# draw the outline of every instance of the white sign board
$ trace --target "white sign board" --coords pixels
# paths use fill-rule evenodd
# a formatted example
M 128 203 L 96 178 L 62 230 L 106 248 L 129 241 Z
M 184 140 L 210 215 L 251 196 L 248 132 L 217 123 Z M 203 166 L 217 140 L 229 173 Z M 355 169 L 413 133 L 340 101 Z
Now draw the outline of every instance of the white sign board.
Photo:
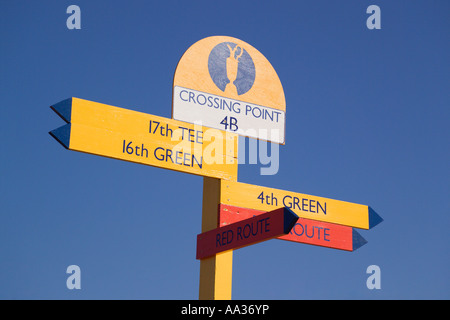
M 212 128 L 228 131 L 249 137 L 262 139 L 281 144 L 284 143 L 284 135 L 285 113 L 284 111 L 257 105 L 233 99 L 185 88 L 178 86 L 174 86 L 173 101 L 173 119 L 179 120 Z
M 274 69 L 267 59 L 257 50 L 250 45 L 238 39 L 224 36 L 216 36 L 203 39 L 194 44 L 184 53 L 177 66 L 174 77 L 173 90 L 172 118 L 178 120 L 235 133 L 245 136 L 285 145 L 285 120 L 286 103 L 283 89 L 280 81 Z

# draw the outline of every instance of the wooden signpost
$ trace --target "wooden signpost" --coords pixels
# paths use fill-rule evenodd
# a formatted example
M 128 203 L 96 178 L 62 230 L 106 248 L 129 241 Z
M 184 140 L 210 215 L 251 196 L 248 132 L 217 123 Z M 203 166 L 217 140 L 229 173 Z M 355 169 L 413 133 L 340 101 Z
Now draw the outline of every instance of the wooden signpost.
M 241 135 L 283 144 L 285 140 L 285 114 L 286 106 L 284 92 L 280 81 L 274 69 L 266 58 L 257 50 L 243 41 L 235 38 L 223 36 L 215 36 L 203 39 L 192 45 L 182 56 L 175 71 L 173 86 L 173 98 L 172 117 L 177 120 L 193 123 L 200 123 L 204 126 L 223 130 Z M 231 299 L 232 250 L 200 260 L 200 299 Z M 202 221 L 202 232 L 218 228 L 218 207 L 221 197 L 220 181 L 204 177 Z
M 228 180 L 237 180 L 237 134 L 211 129 L 174 120 L 94 102 L 77 98 L 70 98 L 50 107 L 68 124 L 49 132 L 56 139 L 67 149 L 148 165 L 204 176 L 213 177 Z
M 255 217 L 248 218 L 202 233 L 197 236 L 197 259 L 203 259 L 224 251 L 240 248 L 267 240 L 284 235 L 288 235 L 298 219 L 297 215 L 287 208 L 281 208 L 261 214 Z
M 237 181 L 221 181 L 224 196 L 222 204 L 260 210 L 265 211 L 269 211 L 281 206 L 285 206 L 293 210 L 299 217 L 344 225 L 364 229 L 369 229 L 380 223 L 383 219 L 369 206 L 299 193 L 254 185 L 236 182 Z
M 277 237 L 278 239 L 336 249 L 351 251 L 356 250 L 368 242 L 352 227 L 303 218 L 299 218 L 288 234 Z M 265 213 L 265 211 L 243 208 L 221 204 L 219 209 L 220 215 L 220 224 L 221 228 L 230 224 L 252 217 L 259 216 Z
M 278 76 L 269 61 L 255 48 L 239 39 L 225 36 L 213 36 L 201 40 L 192 45 L 184 54 L 179 62 L 174 75 L 173 104 L 173 119 L 194 123 L 199 122 L 204 126 L 236 133 L 244 136 L 266 140 L 281 144 L 285 144 L 285 115 L 286 107 L 284 91 Z
M 381 217 L 369 206 L 265 187 L 237 182 L 238 136 L 245 136 L 280 144 L 285 144 L 285 114 L 286 108 L 284 92 L 277 74 L 267 59 L 257 50 L 243 41 L 232 37 L 216 36 L 202 39 L 190 47 L 180 59 L 174 75 L 172 119 L 152 115 L 77 98 L 70 98 L 50 106 L 67 124 L 49 132 L 66 149 L 203 176 L 203 196 L 201 233 L 197 239 L 197 258 L 200 262 L 199 299 L 231 299 L 233 250 L 273 238 L 349 251 L 353 251 L 367 243 L 353 228 L 370 229 L 382 221 Z

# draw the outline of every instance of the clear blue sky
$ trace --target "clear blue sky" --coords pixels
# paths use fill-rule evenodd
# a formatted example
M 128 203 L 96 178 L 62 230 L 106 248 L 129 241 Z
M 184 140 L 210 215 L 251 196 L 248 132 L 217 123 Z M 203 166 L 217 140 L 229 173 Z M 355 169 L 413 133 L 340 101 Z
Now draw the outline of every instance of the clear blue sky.
M 287 102 L 286 145 L 280 147 L 280 170 L 275 176 L 259 176 L 260 165 L 240 165 L 238 181 L 369 205 L 385 220 L 372 230 L 358 230 L 368 243 L 354 253 L 275 240 L 234 251 L 232 299 L 449 299 L 450 155 L 450 62 L 450 1 L 441 0 L 235 1 L 0 1 L 0 168 L 0 299 L 198 299 L 199 263 L 195 258 L 196 236 L 201 231 L 202 177 L 65 150 L 47 133 L 64 123 L 48 106 L 72 96 L 170 118 L 173 74 L 179 59 L 192 43 L 208 36 L 225 35 L 241 39 L 258 49 L 271 62 L 282 82 Z M 81 7 L 81 30 L 66 29 L 66 8 L 73 3 Z M 73 263 L 81 268 L 81 290 L 66 289 L 66 268 Z M 381 8 L 381 30 L 368 30 L 366 8 L 373 3 Z M 375 264 L 381 268 L 381 290 L 368 290 L 366 268 Z

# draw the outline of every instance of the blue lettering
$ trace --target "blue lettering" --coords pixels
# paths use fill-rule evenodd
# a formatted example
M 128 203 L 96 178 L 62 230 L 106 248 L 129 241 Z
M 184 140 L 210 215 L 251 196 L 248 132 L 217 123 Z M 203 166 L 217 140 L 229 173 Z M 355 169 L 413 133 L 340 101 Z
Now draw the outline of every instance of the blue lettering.
M 314 238 L 315 234 L 318 240 L 321 240 L 320 233 L 321 235 L 321 230 L 323 230 L 323 240 L 328 242 L 330 241 L 329 236 L 330 238 L 330 230 L 331 229 L 317 226 L 308 226 L 306 223 L 303 227 L 303 225 L 299 223 L 296 223 L 290 232 L 290 234 L 294 233 L 297 236 L 302 236 L 305 234 L 307 238 Z M 308 227 L 310 230 L 311 234 L 308 234 Z
M 228 233 L 224 232 L 222 234 L 222 239 L 221 244 L 222 246 L 227 244 L 227 234 Z
M 251 228 L 250 230 L 250 225 L 248 224 L 247 223 L 244 227 L 243 233 L 244 237 L 244 238 L 248 238 L 250 236 Z M 247 236 L 246 234 L 246 227 L 248 231 Z
M 174 163 L 172 157 L 172 150 L 170 149 L 166 149 L 166 155 L 165 159 L 166 163 L 168 160 L 166 159 L 170 158 L 171 162 Z
M 195 93 L 193 92 L 189 92 L 189 102 L 191 102 L 191 99 L 194 103 L 195 105 Z
M 208 105 L 206 106 L 211 107 L 213 106 L 212 97 L 213 96 L 208 96 Z
M 301 210 L 299 204 L 300 199 L 296 197 L 294 197 L 293 208 L 295 211 L 296 206 L 298 210 Z
M 262 112 L 260 108 L 256 107 L 255 106 L 252 110 L 252 115 L 256 118 L 262 117 L 261 116 Z M 259 114 L 260 115 L 255 115 L 255 110 L 258 110 Z
M 324 203 L 324 207 L 322 207 L 322 205 L 318 202 L 317 201 L 317 205 L 318 209 L 320 206 L 320 208 L 325 215 L 326 213 L 326 202 Z
M 302 201 L 302 211 L 309 211 L 307 205 L 308 207 L 307 201 L 308 199 L 303 198 Z M 305 202 L 306 200 L 306 204 Z M 306 206 L 306 210 L 305 208 Z
M 202 169 L 202 156 L 200 157 L 200 161 L 198 161 L 198 159 L 194 156 L 196 155 L 192 155 L 191 167 L 195 166 L 194 165 L 194 162 L 196 162 L 199 168 Z
M 324 240 L 327 241 L 331 241 L 325 237 L 330 236 L 329 232 L 327 235 L 327 231 L 331 231 L 330 230 L 329 228 L 324 228 Z
M 317 207 L 312 203 L 316 201 L 312 200 L 309 200 L 310 213 L 311 212 L 318 212 L 313 209 Z
M 195 155 L 188 153 L 184 153 L 180 151 L 176 151 L 174 155 L 175 159 L 173 159 L 172 154 L 173 153 L 171 149 L 165 149 L 162 147 L 157 147 L 154 151 L 154 155 L 157 160 L 162 161 L 169 162 L 169 158 L 172 163 L 192 167 L 196 164 L 202 170 L 202 161 L 203 159 L 201 155 L 200 159 L 196 158 Z M 140 156 L 144 156 L 148 157 L 148 151 L 142 144 Z
M 296 223 L 292 229 L 291 232 L 292 234 L 292 230 L 297 236 L 302 236 L 304 232 L 304 228 L 302 224 L 298 223 Z M 299 233 L 297 229 L 297 227 L 300 227 L 301 228 L 301 232 Z
M 272 122 L 273 120 L 273 110 L 270 116 L 270 114 L 268 110 L 266 109 L 264 109 L 264 113 L 263 118 L 266 119 L 267 119 L 268 116 Z
M 291 209 L 292 207 L 292 202 L 290 202 L 290 201 L 286 203 L 285 200 L 287 198 L 292 199 L 292 197 L 288 195 L 287 195 L 283 197 L 283 205 L 286 207 Z
M 205 105 L 207 100 L 207 99 L 203 94 L 199 94 L 198 96 L 197 94 L 197 103 L 199 103 L 201 105 Z M 200 97 L 203 97 L 204 100 L 202 104 L 199 100 Z
M 284 206 L 289 208 L 295 210 L 305 211 L 315 213 L 321 213 L 326 214 L 326 202 L 322 204 L 316 200 L 304 198 L 293 197 L 289 195 L 287 195 L 283 197 L 283 201 L 282 201 Z
M 234 235 L 232 230 L 228 230 L 221 233 L 217 233 L 216 236 L 216 247 L 224 246 L 230 244 L 233 240 Z
M 185 90 L 182 90 L 180 93 L 180 99 L 184 101 L 189 101 L 187 99 L 183 99 L 182 94 L 183 93 L 189 93 Z
M 164 161 L 165 157 L 164 158 L 164 153 L 163 153 L 157 154 L 157 153 L 158 150 L 162 150 L 164 152 L 164 148 L 160 147 L 159 147 L 155 149 L 154 154 L 156 159 L 160 161 Z
M 255 236 L 258 234 L 258 226 L 255 228 L 252 222 L 251 229 L 251 233 L 254 237 Z M 258 223 L 257 224 L 262 221 L 260 220 L 256 222 Z
M 214 100 L 215 105 L 214 108 L 218 109 L 219 107 L 219 98 L 217 97 L 215 97 Z
M 219 233 L 217 234 L 216 235 L 216 247 L 220 246 L 219 247 L 222 245 L 221 244 L 220 237 L 220 233 Z
M 184 153 L 183 156 L 183 165 L 188 166 L 190 166 L 190 157 L 189 159 L 190 154 L 188 153 Z
M 268 216 L 265 220 L 264 218 L 265 222 L 265 232 L 270 232 L 270 229 L 267 227 L 271 224 L 267 222 L 269 221 L 268 220 L 271 218 L 269 217 Z
M 231 110 L 231 101 L 229 106 L 225 99 L 222 99 L 223 104 L 221 109 L 225 109 L 225 105 L 230 112 Z
M 228 230 L 227 233 L 227 244 L 230 244 L 233 240 L 234 234 L 232 230 Z M 231 237 L 230 235 L 231 233 Z
M 308 226 L 306 224 L 305 229 L 305 233 L 308 238 L 313 238 L 314 236 L 314 226 L 312 229 L 312 233 L 309 237 L 307 230 L 308 230 Z
M 179 162 L 177 161 L 182 159 L 180 155 L 181 154 L 183 153 L 179 151 L 176 151 L 175 156 L 175 162 L 176 164 L 180 164 L 180 165 L 183 163 Z
M 317 239 L 320 240 L 320 230 L 324 228 L 322 227 L 315 226 L 316 229 L 318 229 L 318 234 Z
M 241 231 L 242 233 L 242 229 L 243 228 L 239 227 L 237 229 L 237 241 L 242 240 L 242 236 Z
M 235 106 L 237 105 L 240 106 L 240 103 L 236 102 L 234 103 L 233 104 L 233 111 L 236 113 L 240 113 L 240 108 L 236 108 Z
M 276 120 L 277 123 L 278 121 L 278 117 L 281 113 L 282 112 L 275 111 L 273 112 L 277 115 Z

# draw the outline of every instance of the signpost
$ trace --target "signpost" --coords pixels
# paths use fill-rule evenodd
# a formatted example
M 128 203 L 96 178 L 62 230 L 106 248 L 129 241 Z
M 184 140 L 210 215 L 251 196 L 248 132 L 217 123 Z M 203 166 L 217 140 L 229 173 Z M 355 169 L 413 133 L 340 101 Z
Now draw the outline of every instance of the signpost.
M 223 36 L 215 36 L 203 39 L 195 43 L 184 53 L 179 62 L 174 75 L 172 117 L 178 120 L 236 133 L 241 135 L 283 144 L 285 140 L 285 112 L 286 108 L 284 92 L 280 81 L 274 69 L 266 58 L 257 50 L 243 41 L 235 38 Z M 231 299 L 232 251 L 228 251 L 200 260 L 200 299 Z M 204 177 L 204 204 L 202 212 L 202 233 L 218 227 L 217 210 L 221 194 L 220 181 Z
M 233 250 L 259 242 L 274 238 L 350 251 L 355 250 L 367 242 L 353 228 L 370 229 L 382 221 L 381 217 L 369 206 L 265 187 L 237 182 L 238 148 L 238 135 L 264 140 L 280 144 L 285 144 L 285 114 L 286 108 L 284 92 L 277 74 L 267 59 L 255 48 L 239 39 L 223 36 L 216 36 L 203 39 L 191 46 L 180 59 L 174 75 L 172 119 L 152 115 L 77 98 L 69 98 L 50 107 L 67 123 L 49 133 L 67 149 L 203 176 L 202 232 L 197 239 L 197 258 L 200 262 L 199 299 L 231 299 Z
M 299 218 L 291 230 L 288 234 L 279 236 L 278 239 L 307 244 L 349 251 L 354 251 L 368 242 L 355 230 L 351 227 L 303 218 Z M 265 211 L 230 206 L 221 204 L 219 209 L 220 215 L 220 226 L 223 227 L 239 221 L 263 214 Z
M 222 36 L 213 36 L 201 40 L 192 45 L 184 54 L 179 62 L 174 75 L 173 104 L 172 115 L 174 119 L 194 123 L 201 123 L 205 126 L 236 133 L 245 136 L 269 141 L 281 144 L 285 144 L 285 116 L 286 106 L 284 92 L 278 76 L 269 61 L 255 48 L 241 40 L 232 37 Z
M 197 236 L 197 259 L 202 259 L 227 250 L 240 248 L 276 237 L 288 234 L 298 219 L 297 215 L 287 208 L 281 208 L 253 217 L 242 220 L 202 233 Z
M 213 177 L 228 180 L 237 178 L 237 135 L 227 132 L 207 128 L 157 116 L 120 108 L 77 98 L 70 98 L 50 107 L 68 123 L 49 133 L 67 149 L 148 165 L 204 176 Z
M 231 181 L 222 181 L 223 199 L 223 204 L 265 211 L 269 211 L 280 206 L 286 206 L 296 213 L 299 217 L 365 229 L 370 229 L 384 220 L 369 206 L 304 194 L 288 191 Z

